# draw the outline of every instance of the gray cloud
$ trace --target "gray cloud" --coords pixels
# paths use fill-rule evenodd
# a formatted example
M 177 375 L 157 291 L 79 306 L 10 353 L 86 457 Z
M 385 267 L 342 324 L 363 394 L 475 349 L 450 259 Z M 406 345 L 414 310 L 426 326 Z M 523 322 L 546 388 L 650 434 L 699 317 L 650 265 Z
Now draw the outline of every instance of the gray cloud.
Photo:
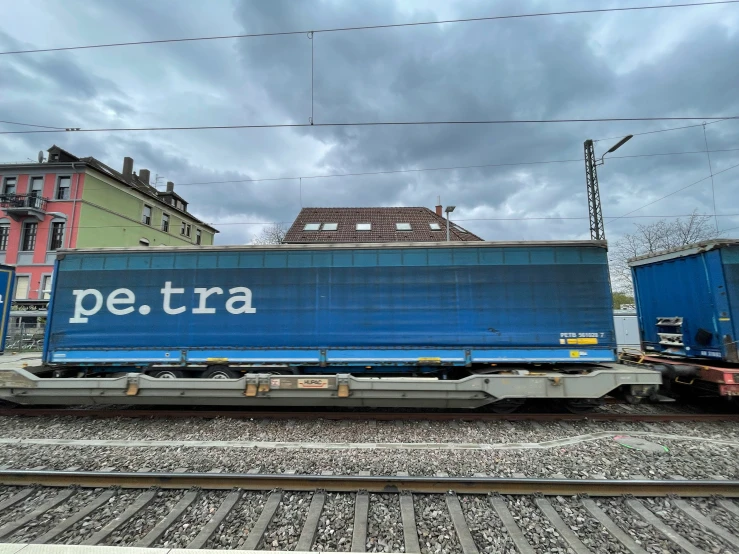
M 565 118 L 739 114 L 737 60 L 739 56 L 738 9 L 727 7 L 548 18 L 315 35 L 314 118 L 324 122 L 461 119 Z M 125 154 L 177 185 L 198 217 L 215 222 L 291 221 L 303 206 L 434 205 L 437 197 L 457 205 L 456 219 L 487 239 L 567 239 L 588 237 L 587 206 L 582 162 L 356 176 L 294 180 L 185 186 L 179 183 L 568 159 L 582 159 L 582 141 L 681 125 L 681 121 L 555 125 L 443 126 L 221 131 L 133 134 L 0 136 L 7 159 L 23 159 L 54 142 L 80 155 L 92 155 L 117 168 Z M 300 36 L 138 47 L 0 59 L 5 91 L 0 100 L 0 118 L 52 125 L 110 126 L 307 122 L 310 112 L 310 39 Z M 54 2 L 44 3 L 48 29 L 39 45 L 315 28 L 562 9 L 551 2 L 519 2 L 454 4 L 383 0 L 379 2 L 211 2 L 206 5 L 138 0 L 124 3 L 73 3 L 74 17 Z M 709 174 L 705 154 L 609 160 L 599 170 L 605 216 L 619 216 Z M 615 155 L 704 150 L 703 129 L 691 129 L 636 137 Z M 641 216 L 713 211 L 710 181 L 706 181 L 635 213 Z M 706 127 L 711 149 L 739 148 L 739 121 L 728 121 Z M 716 175 L 714 189 L 719 213 L 734 213 L 733 192 L 739 169 Z M 218 243 L 247 242 L 258 225 L 222 225 Z M 0 44 L 5 48 L 29 42 L 28 34 L 0 21 Z M 614 239 L 645 219 L 613 219 L 606 224 L 608 237 Z M 714 172 L 739 163 L 739 152 L 712 153 Z M 487 218 L 582 218 L 491 221 Z M 16 22 L 33 15 L 17 5 Z M 721 218 L 723 227 L 739 226 L 738 218 Z M 591 2 L 573 2 L 572 9 L 595 7 Z M 616 140 L 596 143 L 599 154 Z M 64 23 L 55 28 L 48 23 L 55 17 Z

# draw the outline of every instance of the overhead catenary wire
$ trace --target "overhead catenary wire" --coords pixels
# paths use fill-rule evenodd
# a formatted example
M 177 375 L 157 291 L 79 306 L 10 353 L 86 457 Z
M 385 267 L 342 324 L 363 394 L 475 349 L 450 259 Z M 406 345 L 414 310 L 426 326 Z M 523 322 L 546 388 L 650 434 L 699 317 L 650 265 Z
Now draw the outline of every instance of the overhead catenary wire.
M 56 133 L 70 132 L 76 133 L 115 132 L 168 131 L 223 130 L 240 129 L 295 128 L 320 127 L 365 127 L 398 126 L 451 125 L 498 125 L 521 124 L 553 124 L 609 122 L 660 121 L 666 121 L 722 119 L 726 120 L 739 119 L 739 116 L 731 116 L 671 117 L 614 117 L 569 119 L 524 120 L 447 120 L 415 121 L 348 122 L 296 123 L 268 124 L 216 125 L 156 127 L 152 126 L 142 127 L 94 128 L 90 129 L 76 128 L 53 130 L 1 131 L 0 135 L 23 134 Z
M 12 125 L 32 127 L 57 130 L 63 131 L 67 130 L 66 128 L 50 126 L 33 124 L 17 122 L 2 120 L 0 120 L 0 123 L 8 124 Z
M 584 10 L 573 10 L 503 15 L 430 21 L 341 27 L 331 28 L 240 34 L 148 40 L 63 47 L 2 51 L 0 55 L 27 54 L 76 50 L 95 49 L 144 45 L 237 39 L 284 36 L 312 33 L 329 33 L 413 27 L 447 24 L 455 24 L 544 17 L 578 15 L 683 8 L 732 4 L 739 3 L 739 0 L 720 0 L 714 1 L 613 8 L 603 8 Z
M 466 222 L 529 221 L 576 221 L 587 220 L 589 217 L 579 216 L 523 216 L 521 217 L 499 217 L 477 218 L 457 218 L 451 221 L 453 226 L 459 222 Z M 292 224 L 293 221 L 213 221 L 209 222 L 202 222 L 203 225 L 220 227 L 227 226 L 264 225 Z M 734 213 L 730 214 L 679 214 L 657 215 L 644 215 L 624 216 L 625 219 L 643 219 L 647 218 L 656 219 L 662 219 L 686 217 L 690 217 L 694 215 L 709 217 L 719 217 L 726 218 L 739 217 L 739 213 Z M 139 222 L 131 220 L 131 223 L 122 225 L 95 225 L 91 226 L 83 225 L 71 225 L 67 228 L 74 229 L 130 228 L 133 225 L 139 225 Z M 153 226 L 152 230 L 160 230 Z
M 701 179 L 654 200 L 630 211 L 620 216 L 605 218 L 611 221 L 619 219 L 625 218 L 633 213 L 663 200 L 711 178 L 715 176 L 736 168 L 739 167 L 739 163 L 712 174 Z
M 538 161 L 497 163 L 460 166 L 449 166 L 428 168 L 405 169 L 362 172 L 342 173 L 263 178 L 181 183 L 176 186 L 190 186 L 258 182 L 280 181 L 345 177 L 365 176 L 422 172 L 428 172 L 450 170 L 457 170 L 498 167 L 574 163 L 582 163 L 582 158 L 575 159 L 550 160 Z M 705 154 L 705 150 L 657 153 L 616 156 L 609 156 L 609 160 L 666 156 L 697 154 Z M 729 152 L 739 151 L 739 148 L 710 150 L 712 153 Z
M 717 119 L 717 120 L 705 122 L 698 124 L 694 124 L 657 130 L 642 132 L 635 132 L 625 133 L 622 135 L 593 139 L 593 142 L 620 139 L 629 134 L 633 136 L 638 136 L 654 134 L 679 130 L 700 127 L 725 121 L 728 119 Z

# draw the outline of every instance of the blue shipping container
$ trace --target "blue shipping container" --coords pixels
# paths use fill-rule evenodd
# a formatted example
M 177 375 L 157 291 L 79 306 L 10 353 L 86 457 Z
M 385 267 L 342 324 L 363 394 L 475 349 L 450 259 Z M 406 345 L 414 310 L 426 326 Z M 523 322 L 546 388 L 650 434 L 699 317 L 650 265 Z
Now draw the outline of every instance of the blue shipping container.
M 8 325 L 14 289 L 15 275 L 15 267 L 11 266 L 0 264 L 0 354 L 4 353 L 8 329 Z
M 322 373 L 345 366 L 390 365 L 403 367 L 436 364 L 464 366 L 474 363 L 525 362 L 613 362 L 615 346 L 611 297 L 605 242 L 579 241 L 575 242 L 422 244 L 304 245 L 75 250 L 60 253 L 56 268 L 44 360 L 53 364 L 198 364 L 226 358 L 229 363 L 282 364 L 321 367 Z
M 739 240 L 727 240 L 704 241 L 676 250 L 630 260 L 643 349 L 689 357 L 713 358 L 729 362 L 738 362 L 736 341 L 739 318 Z

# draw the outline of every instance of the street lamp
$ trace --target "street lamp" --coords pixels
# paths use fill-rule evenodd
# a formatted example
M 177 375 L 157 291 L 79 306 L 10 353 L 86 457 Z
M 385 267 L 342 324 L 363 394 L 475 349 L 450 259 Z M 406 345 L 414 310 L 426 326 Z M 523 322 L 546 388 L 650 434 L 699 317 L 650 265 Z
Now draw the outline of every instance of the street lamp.
M 594 146 L 593 140 L 589 139 L 584 142 L 586 174 L 586 183 L 589 213 L 591 239 L 596 240 L 605 240 L 605 235 L 596 167 L 604 164 L 604 156 L 615 151 L 631 139 L 634 135 L 627 135 L 603 154 L 600 161 L 595 157 Z
M 453 206 L 447 206 L 445 209 L 446 217 L 447 221 L 446 222 L 446 241 L 449 242 L 450 240 L 450 229 L 449 224 L 450 214 L 455 210 L 456 206 L 451 205 Z

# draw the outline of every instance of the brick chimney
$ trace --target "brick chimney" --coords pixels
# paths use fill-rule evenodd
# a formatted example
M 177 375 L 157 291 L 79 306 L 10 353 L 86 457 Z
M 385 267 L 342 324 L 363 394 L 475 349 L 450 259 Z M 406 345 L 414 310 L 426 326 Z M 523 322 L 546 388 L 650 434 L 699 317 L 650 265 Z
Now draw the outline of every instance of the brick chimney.
M 442 205 L 436 205 L 435 207 L 435 211 L 437 216 L 442 217 L 443 213 L 442 209 Z
M 150 176 L 150 171 L 147 169 L 141 169 L 139 172 L 139 179 L 148 185 L 149 184 Z
M 172 181 L 168 181 L 166 185 L 166 192 L 173 192 L 174 190 L 174 184 Z
M 131 181 L 133 172 L 133 168 L 134 160 L 129 157 L 124 157 L 123 169 L 122 174 L 125 180 Z

